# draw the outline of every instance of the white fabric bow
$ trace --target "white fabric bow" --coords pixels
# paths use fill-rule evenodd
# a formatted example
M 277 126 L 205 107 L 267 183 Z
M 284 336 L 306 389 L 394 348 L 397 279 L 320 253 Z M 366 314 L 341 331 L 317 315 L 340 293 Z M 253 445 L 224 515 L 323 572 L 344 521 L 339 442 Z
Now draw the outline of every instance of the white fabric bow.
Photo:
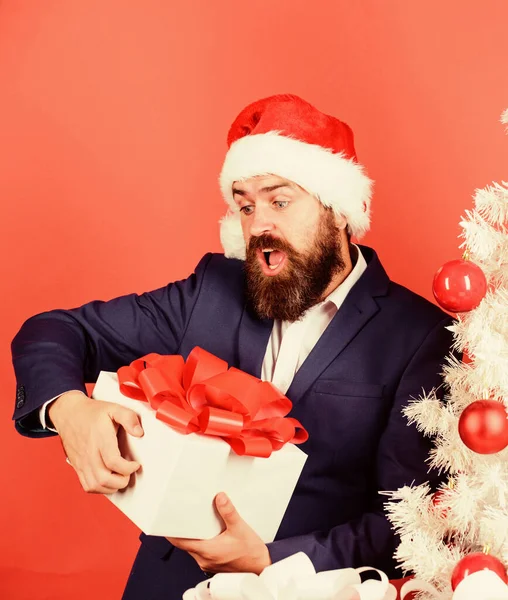
M 306 554 L 300 552 L 267 567 L 259 576 L 251 573 L 220 573 L 184 593 L 183 600 L 396 600 L 396 590 L 382 571 L 368 567 L 355 569 L 349 568 L 316 573 L 312 563 Z M 370 570 L 375 571 L 381 579 L 370 579 L 362 583 L 359 574 Z

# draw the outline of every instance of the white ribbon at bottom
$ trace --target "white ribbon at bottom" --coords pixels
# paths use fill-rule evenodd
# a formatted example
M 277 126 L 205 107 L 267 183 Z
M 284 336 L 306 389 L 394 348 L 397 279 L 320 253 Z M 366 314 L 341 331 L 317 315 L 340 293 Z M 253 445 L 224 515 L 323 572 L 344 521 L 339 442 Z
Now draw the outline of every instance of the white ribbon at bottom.
M 316 573 L 312 563 L 306 554 L 300 552 L 267 567 L 259 576 L 249 573 L 221 573 L 199 584 L 194 588 L 187 590 L 183 596 L 183 600 L 396 600 L 396 590 L 382 571 L 368 567 L 355 569 L 349 568 Z M 361 582 L 360 574 L 369 571 L 375 571 L 381 579 L 371 579 Z

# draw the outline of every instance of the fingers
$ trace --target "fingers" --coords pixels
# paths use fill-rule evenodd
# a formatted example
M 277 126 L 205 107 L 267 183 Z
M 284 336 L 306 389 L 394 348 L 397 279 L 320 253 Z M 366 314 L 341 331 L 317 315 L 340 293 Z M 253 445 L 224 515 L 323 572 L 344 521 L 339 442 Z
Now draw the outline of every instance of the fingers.
M 75 469 L 77 475 L 81 485 L 84 491 L 88 493 L 92 493 L 111 494 L 116 492 L 119 488 L 114 488 L 103 486 L 101 486 L 96 482 L 94 477 L 89 474 L 87 475 L 83 472 L 79 470 Z
M 104 435 L 99 446 L 91 459 L 88 460 L 82 472 L 86 486 L 84 486 L 85 491 L 92 493 L 103 493 L 110 494 L 127 487 L 129 483 L 131 475 L 140 468 L 140 464 L 136 461 L 131 461 L 122 457 L 118 446 L 118 439 L 113 427 L 111 427 L 108 435 Z
M 60 433 L 60 437 L 69 461 L 77 473 L 81 484 L 84 490 L 89 493 L 101 493 L 110 494 L 128 486 L 132 474 L 140 468 L 139 462 L 122 457 L 118 446 L 117 429 L 119 424 L 130 430 L 135 436 L 140 434 L 136 427 L 142 431 L 138 416 L 133 411 L 109 403 L 90 401 L 81 405 L 63 424 Z
M 89 465 L 83 470 L 75 469 L 84 491 L 88 493 L 96 493 L 111 494 L 126 488 L 130 484 L 131 475 L 123 475 L 109 471 L 104 465 L 100 466 L 94 465 Z
M 117 473 L 125 476 L 129 476 L 140 468 L 140 464 L 136 461 L 131 461 L 122 457 L 118 446 L 118 441 L 116 435 L 114 436 L 110 436 L 104 441 L 104 445 L 99 448 L 100 457 L 105 468 L 111 472 Z
M 84 490 L 90 493 L 98 493 L 111 494 L 127 487 L 129 483 L 130 477 L 124 476 L 109 472 L 105 469 L 101 469 L 99 473 L 95 473 L 89 472 L 83 475 L 87 488 Z
M 230 499 L 228 497 L 224 492 L 220 492 L 215 498 L 216 507 L 227 528 L 228 529 L 237 525 L 243 522 L 241 518 Z
M 130 474 L 124 475 L 112 472 L 105 466 L 99 450 L 94 460 L 87 462 L 81 470 L 75 467 L 78 477 L 83 488 L 87 493 L 94 493 L 111 494 L 127 487 L 130 481 Z
M 139 417 L 135 412 L 127 408 L 115 404 L 111 412 L 111 417 L 113 421 L 120 425 L 130 434 L 136 437 L 142 437 L 144 433 Z

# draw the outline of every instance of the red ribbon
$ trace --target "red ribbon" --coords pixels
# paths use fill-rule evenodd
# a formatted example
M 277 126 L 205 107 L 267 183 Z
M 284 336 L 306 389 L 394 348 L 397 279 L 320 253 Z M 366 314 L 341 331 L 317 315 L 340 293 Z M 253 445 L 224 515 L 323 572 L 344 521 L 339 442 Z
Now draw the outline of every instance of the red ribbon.
M 292 407 L 292 402 L 272 385 L 235 368 L 229 368 L 226 362 L 196 346 L 185 363 L 182 356 L 149 354 L 117 370 L 121 393 L 133 399 L 148 402 L 156 412 L 156 418 L 160 419 L 182 434 L 197 433 L 222 437 L 238 455 L 269 457 L 273 451 L 281 448 L 287 443 L 301 444 L 308 439 L 308 433 L 296 419 L 286 417 Z

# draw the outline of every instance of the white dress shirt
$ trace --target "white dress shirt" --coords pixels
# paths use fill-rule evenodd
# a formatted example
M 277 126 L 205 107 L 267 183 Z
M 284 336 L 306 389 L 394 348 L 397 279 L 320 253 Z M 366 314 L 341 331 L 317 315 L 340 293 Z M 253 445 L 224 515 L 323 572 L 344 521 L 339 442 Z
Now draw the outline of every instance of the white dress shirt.
M 360 250 L 356 245 L 352 245 L 357 251 L 357 260 L 352 270 L 343 282 L 320 303 L 308 309 L 300 320 L 293 322 L 275 320 L 265 354 L 262 366 L 261 379 L 272 383 L 285 395 L 296 373 L 310 353 L 334 317 L 350 291 L 366 269 L 367 264 Z M 39 414 L 42 427 L 52 431 L 56 431 L 46 425 L 46 412 L 48 405 L 57 398 L 53 398 L 45 403 L 41 408 Z

